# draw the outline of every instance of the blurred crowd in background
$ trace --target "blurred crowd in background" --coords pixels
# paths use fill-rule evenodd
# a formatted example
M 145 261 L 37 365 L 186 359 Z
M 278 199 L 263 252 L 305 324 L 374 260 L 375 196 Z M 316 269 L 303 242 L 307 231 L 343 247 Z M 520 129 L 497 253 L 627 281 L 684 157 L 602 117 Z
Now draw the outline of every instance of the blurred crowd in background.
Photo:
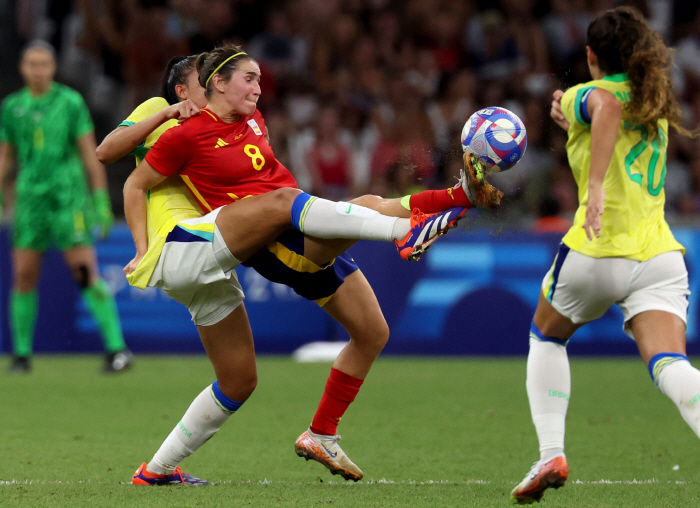
M 117 0 L 0 0 L 0 66 L 0 98 L 22 86 L 15 67 L 23 43 L 38 37 L 49 41 L 57 48 L 58 80 L 82 92 L 94 116 L 98 143 L 141 102 L 157 94 L 165 63 L 174 55 L 200 54 L 223 42 L 239 43 L 260 63 L 262 74 L 260 108 L 266 121 L 277 158 L 291 170 L 304 190 L 335 199 L 370 193 L 391 197 L 401 196 L 418 189 L 452 186 L 462 167 L 460 137 L 462 126 L 473 112 L 487 106 L 504 106 L 522 117 L 528 131 L 528 146 L 524 158 L 513 170 L 492 179 L 506 194 L 502 208 L 495 213 L 483 212 L 477 220 L 505 227 L 536 228 L 542 215 L 571 219 L 577 205 L 577 192 L 565 154 L 566 134 L 548 118 L 552 91 L 590 80 L 585 57 L 586 27 L 596 13 L 620 4 L 635 5 L 675 50 L 673 79 L 689 128 L 700 124 L 700 0 Z M 666 179 L 667 216 L 671 224 L 700 225 L 700 141 L 670 135 Z M 121 186 L 133 167 L 133 158 L 108 167 L 115 213 L 122 213 Z

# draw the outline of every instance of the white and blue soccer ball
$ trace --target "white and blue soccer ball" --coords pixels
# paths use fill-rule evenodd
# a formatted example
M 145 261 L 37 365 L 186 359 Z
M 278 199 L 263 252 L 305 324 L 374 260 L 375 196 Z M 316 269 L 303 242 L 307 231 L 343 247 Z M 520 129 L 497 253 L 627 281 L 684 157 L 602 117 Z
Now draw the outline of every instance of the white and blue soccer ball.
M 489 107 L 477 111 L 467 120 L 462 131 L 461 140 L 463 151 L 475 154 L 489 167 L 489 173 L 493 173 L 507 170 L 513 167 L 522 157 L 525 152 L 527 144 L 527 134 L 524 124 L 516 114 L 502 107 Z

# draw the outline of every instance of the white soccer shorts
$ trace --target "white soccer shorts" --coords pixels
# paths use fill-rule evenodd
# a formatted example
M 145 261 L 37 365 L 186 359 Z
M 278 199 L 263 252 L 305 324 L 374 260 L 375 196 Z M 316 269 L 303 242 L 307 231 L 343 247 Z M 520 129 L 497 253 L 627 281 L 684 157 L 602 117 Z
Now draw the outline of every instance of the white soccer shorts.
M 240 263 L 229 251 L 215 223 L 220 207 L 200 218 L 190 219 L 178 223 L 169 235 L 148 285 L 160 288 L 169 296 L 187 307 L 195 324 L 199 326 L 211 326 L 221 321 L 240 305 L 244 299 L 244 294 L 236 274 L 235 269 Z
M 542 290 L 545 297 L 558 312 L 576 324 L 581 324 L 600 318 L 614 304 L 618 304 L 624 315 L 623 331 L 633 338 L 628 322 L 632 317 L 645 311 L 658 310 L 675 314 L 687 324 L 688 294 L 688 274 L 682 253 L 678 251 L 667 252 L 642 262 L 621 258 L 593 258 L 571 250 L 562 243 L 552 267 L 543 279 Z

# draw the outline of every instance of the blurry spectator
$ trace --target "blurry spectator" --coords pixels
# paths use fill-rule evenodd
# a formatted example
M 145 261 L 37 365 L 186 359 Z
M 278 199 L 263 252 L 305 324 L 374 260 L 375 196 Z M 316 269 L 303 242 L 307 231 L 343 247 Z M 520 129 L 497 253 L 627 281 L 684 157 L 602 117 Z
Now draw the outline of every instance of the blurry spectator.
M 461 19 L 453 14 L 450 10 L 440 9 L 432 14 L 427 20 L 427 25 L 429 42 L 428 45 L 433 54 L 439 70 L 442 72 L 452 72 L 458 68 L 464 58 L 464 51 L 460 41 L 460 33 L 463 25 Z
M 669 131 L 669 142 L 667 150 L 666 169 L 664 191 L 667 205 L 666 208 L 673 216 L 674 209 L 679 209 L 680 201 L 684 195 L 688 194 L 691 188 L 691 179 L 688 167 L 680 158 L 680 147 L 679 140 L 680 136 L 674 131 Z
M 538 212 L 538 219 L 533 223 L 532 230 L 537 233 L 558 233 L 565 234 L 573 224 L 571 220 L 559 216 L 561 208 L 558 200 L 551 197 L 545 197 L 540 203 Z
M 581 50 L 585 43 L 588 24 L 592 18 L 591 14 L 584 11 L 585 0 L 550 0 L 552 11 L 543 19 L 542 23 L 548 46 L 559 63 L 566 66 L 574 55 Z
M 248 53 L 259 62 L 264 62 L 277 80 L 283 80 L 303 73 L 306 69 L 309 49 L 306 40 L 300 37 L 296 37 L 291 34 L 286 12 L 281 8 L 274 8 L 268 12 L 266 30 L 253 38 L 247 46 Z
M 406 53 L 405 57 L 410 55 L 412 57 L 407 64 L 408 69 L 404 75 L 404 80 L 419 92 L 425 98 L 432 98 L 436 93 L 440 84 L 441 74 L 434 56 L 432 52 L 424 48 L 417 49 L 410 45 L 406 45 L 402 48 Z
M 520 49 L 514 35 L 506 24 L 500 12 L 494 9 L 490 9 L 482 12 L 470 19 L 465 32 L 465 45 L 477 61 L 477 75 L 482 79 L 506 79 L 526 64 L 525 58 Z
M 339 139 L 339 119 L 338 110 L 332 106 L 326 106 L 320 109 L 316 122 L 315 140 L 306 153 L 307 169 L 311 177 L 313 194 L 337 201 L 349 197 L 352 185 L 352 176 L 350 156 L 349 152 Z
M 433 137 L 430 121 L 421 104 L 420 96 L 400 78 L 393 78 L 389 85 L 386 97 L 374 111 L 373 120 L 379 131 L 381 138 L 372 159 L 372 173 L 374 178 L 389 174 L 389 169 L 398 165 L 399 181 L 403 182 L 410 178 L 421 185 L 429 185 L 435 170 L 431 148 Z
M 237 38 L 238 34 L 234 31 L 234 25 L 236 18 L 233 3 L 228 0 L 199 0 L 199 6 L 196 10 L 196 20 L 199 30 L 189 38 L 190 53 L 195 54 L 210 51 L 218 44 L 233 39 Z
M 559 213 L 564 217 L 573 218 L 578 206 L 577 187 L 571 171 L 566 160 L 565 154 L 560 160 L 559 163 L 552 172 L 551 183 L 551 191 L 552 195 L 557 201 L 560 207 Z
M 179 34 L 170 32 L 167 21 L 170 13 L 166 0 L 140 0 L 139 4 L 135 9 L 128 25 L 123 44 L 123 63 L 125 76 L 131 97 L 130 101 L 134 107 L 144 101 L 158 94 L 162 70 L 173 55 L 185 55 L 190 52 L 187 43 Z
M 462 70 L 451 76 L 444 78 L 443 91 L 438 99 L 427 106 L 427 113 L 431 123 L 434 136 L 434 145 L 438 150 L 443 151 L 456 144 L 459 139 L 450 137 L 451 133 L 456 132 L 460 133 L 465 122 L 475 110 L 474 98 L 476 90 L 476 81 L 472 73 L 467 70 Z
M 315 85 L 318 93 L 325 98 L 333 94 L 335 87 L 333 73 L 350 62 L 360 33 L 358 22 L 354 17 L 346 14 L 340 14 L 331 21 L 329 25 L 320 30 L 316 31 L 311 51 L 311 63 L 315 77 Z

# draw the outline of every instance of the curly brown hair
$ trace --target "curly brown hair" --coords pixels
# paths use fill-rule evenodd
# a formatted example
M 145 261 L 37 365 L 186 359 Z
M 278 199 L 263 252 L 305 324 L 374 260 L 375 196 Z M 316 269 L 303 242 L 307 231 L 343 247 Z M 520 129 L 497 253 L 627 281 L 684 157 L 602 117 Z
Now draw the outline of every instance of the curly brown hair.
M 609 75 L 626 72 L 630 83 L 631 93 L 630 101 L 624 105 L 625 118 L 645 126 L 654 134 L 658 128 L 658 120 L 666 118 L 670 126 L 683 135 L 694 137 L 698 133 L 689 131 L 682 126 L 682 114 L 674 94 L 670 74 L 671 55 L 672 50 L 665 45 L 659 33 L 650 27 L 639 11 L 630 7 L 618 7 L 602 13 L 592 20 L 587 29 L 587 44 L 597 57 L 599 69 Z
M 210 98 L 212 91 L 212 84 L 211 79 L 213 75 L 218 74 L 228 81 L 235 70 L 237 70 L 242 61 L 253 60 L 250 56 L 246 54 L 240 46 L 229 44 L 228 44 L 216 48 L 208 53 L 201 53 L 196 62 L 196 68 L 199 74 L 199 83 L 205 90 L 205 97 Z M 227 61 L 231 56 L 236 56 Z

